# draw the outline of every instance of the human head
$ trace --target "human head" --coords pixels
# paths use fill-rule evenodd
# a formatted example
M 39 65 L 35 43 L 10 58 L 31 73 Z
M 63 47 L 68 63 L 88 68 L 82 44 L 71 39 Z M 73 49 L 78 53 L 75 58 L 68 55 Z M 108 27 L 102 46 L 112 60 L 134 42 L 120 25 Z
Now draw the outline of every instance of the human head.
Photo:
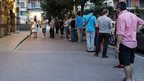
M 37 16 L 34 16 L 34 20 L 36 23 L 37 19 Z
M 102 13 L 100 14 L 103 15 L 108 15 L 109 14 L 109 10 L 107 9 L 103 9 Z
M 78 16 L 81 16 L 82 14 L 81 10 L 80 12 L 79 10 L 77 13 Z
M 71 18 L 74 19 L 75 17 L 75 15 L 72 15 Z
M 126 3 L 124 2 L 119 2 L 117 5 L 117 11 L 118 13 L 124 10 L 126 10 Z
M 51 16 L 51 19 L 53 19 L 53 16 Z
M 90 13 L 93 14 L 94 14 L 94 10 L 90 10 Z

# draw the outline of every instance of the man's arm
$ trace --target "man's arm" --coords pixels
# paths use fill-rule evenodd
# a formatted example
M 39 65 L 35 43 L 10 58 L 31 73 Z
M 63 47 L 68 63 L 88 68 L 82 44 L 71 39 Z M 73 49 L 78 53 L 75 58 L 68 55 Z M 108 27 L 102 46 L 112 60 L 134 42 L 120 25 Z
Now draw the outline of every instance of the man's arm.
M 117 35 L 117 39 L 116 46 L 116 51 L 119 52 L 119 46 L 122 41 L 123 37 L 122 35 Z
M 137 17 L 138 25 L 144 25 L 144 20 L 140 19 L 142 18 Z
M 140 30 L 144 25 L 144 20 L 143 20 L 138 17 L 137 18 L 138 24 L 137 28 L 138 26 L 138 30 Z
M 118 18 L 117 21 L 116 25 L 117 23 L 116 27 L 117 25 L 116 30 L 117 38 L 116 47 L 116 51 L 119 52 L 119 46 L 123 39 L 123 35 L 125 34 L 125 23 L 126 23 L 124 19 L 122 18 Z

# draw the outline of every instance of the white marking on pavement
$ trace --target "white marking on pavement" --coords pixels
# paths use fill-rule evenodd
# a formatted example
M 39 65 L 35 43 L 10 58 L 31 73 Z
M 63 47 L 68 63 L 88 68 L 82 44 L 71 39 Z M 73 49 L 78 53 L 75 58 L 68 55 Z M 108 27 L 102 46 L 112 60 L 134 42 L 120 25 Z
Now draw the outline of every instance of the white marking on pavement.
M 12 51 L 15 53 L 88 53 L 84 51 L 70 51 L 72 52 L 66 51 Z
M 144 57 L 137 55 L 136 54 L 137 57 L 143 59 L 144 61 Z

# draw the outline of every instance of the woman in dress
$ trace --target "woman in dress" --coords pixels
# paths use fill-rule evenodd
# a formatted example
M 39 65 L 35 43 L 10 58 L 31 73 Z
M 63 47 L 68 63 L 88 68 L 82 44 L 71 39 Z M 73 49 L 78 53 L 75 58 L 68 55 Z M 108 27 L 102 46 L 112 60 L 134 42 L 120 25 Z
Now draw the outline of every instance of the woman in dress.
M 31 28 L 32 32 L 33 38 L 37 38 L 37 22 L 35 20 L 32 24 Z

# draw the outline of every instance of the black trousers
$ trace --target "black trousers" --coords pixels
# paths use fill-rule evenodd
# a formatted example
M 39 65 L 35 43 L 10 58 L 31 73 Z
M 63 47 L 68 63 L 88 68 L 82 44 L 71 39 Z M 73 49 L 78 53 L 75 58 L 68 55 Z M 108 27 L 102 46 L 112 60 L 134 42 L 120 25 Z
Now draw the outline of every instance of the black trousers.
M 101 49 L 101 46 L 100 46 L 104 39 L 103 47 L 102 56 L 105 57 L 107 53 L 107 49 L 108 47 L 110 34 L 108 33 L 99 33 L 98 39 L 98 43 L 96 45 L 96 50 L 95 54 L 98 55 Z
M 60 30 L 61 35 L 65 34 L 64 33 L 64 27 L 61 27 Z
M 60 33 L 59 32 L 59 26 L 57 26 L 56 29 L 56 34 Z
M 50 28 L 50 38 L 54 38 L 54 28 Z

